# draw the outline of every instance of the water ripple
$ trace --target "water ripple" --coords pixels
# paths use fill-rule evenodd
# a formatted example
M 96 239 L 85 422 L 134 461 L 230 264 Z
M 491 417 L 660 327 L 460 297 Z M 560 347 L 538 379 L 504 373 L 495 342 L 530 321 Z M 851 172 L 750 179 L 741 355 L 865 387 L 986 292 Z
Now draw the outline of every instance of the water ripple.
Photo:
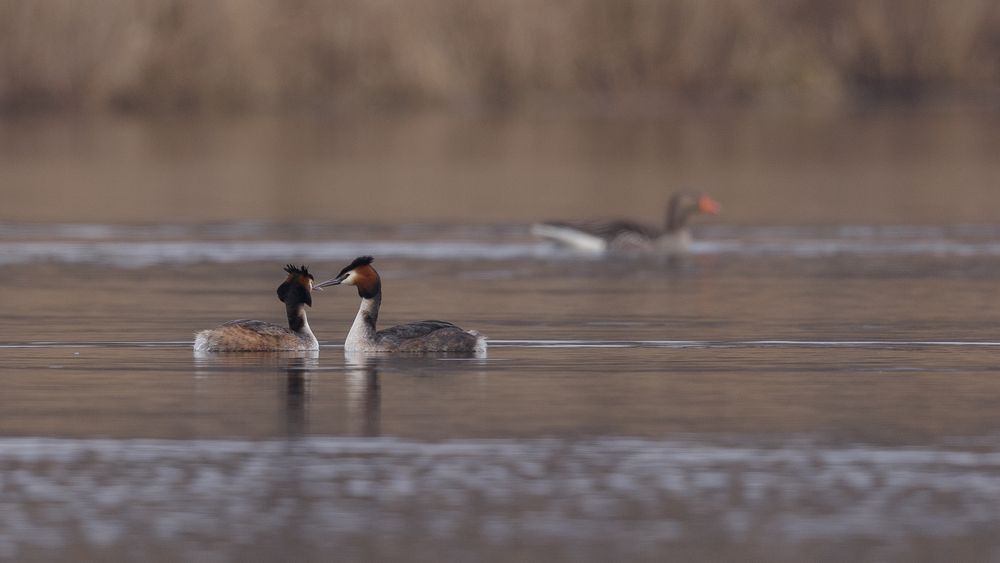
M 520 348 L 575 348 L 590 349 L 613 348 L 845 348 L 882 349 L 919 348 L 939 347 L 976 348 L 1000 347 L 999 341 L 922 340 L 589 340 L 567 339 L 489 339 L 489 347 Z M 47 348 L 185 348 L 193 345 L 190 341 L 32 341 L 28 342 L 0 342 L 0 349 Z M 344 343 L 336 342 L 321 343 L 322 348 L 342 348 Z
M 205 262 L 230 263 L 253 261 L 285 261 L 293 259 L 307 261 L 344 261 L 361 254 L 428 259 L 473 259 L 500 260 L 530 257 L 541 258 L 553 256 L 554 248 L 540 244 L 453 242 L 444 241 L 432 242 L 373 241 L 355 242 L 328 241 L 255 241 L 251 242 L 20 242 L 0 243 L 0 265 L 46 261 L 103 264 L 119 267 L 143 267 L 162 264 L 193 263 Z
M 1000 515 L 1000 453 L 939 448 L 828 447 L 801 440 L 777 445 L 733 446 L 692 441 L 615 438 L 589 440 L 454 440 L 431 443 L 388 438 L 370 439 L 312 437 L 292 441 L 0 439 L 0 491 L 5 509 L 0 512 L 0 557 L 17 557 L 25 548 L 69 551 L 76 542 L 113 552 L 155 542 L 182 559 L 220 548 L 219 538 L 240 546 L 271 542 L 331 550 L 356 537 L 378 538 L 382 547 L 427 536 L 471 549 L 510 545 L 560 545 L 585 558 L 589 549 L 602 548 L 633 555 L 666 548 L 685 537 L 740 544 L 765 536 L 774 550 L 810 542 L 864 540 L 904 546 L 914 538 L 961 537 L 995 523 Z
M 84 225 L 0 225 L 0 265 L 48 261 L 134 267 L 180 263 L 306 260 L 311 261 L 341 261 L 364 253 L 427 260 L 466 259 L 497 260 L 536 259 L 594 259 L 593 254 L 568 250 L 557 245 L 529 238 L 527 226 L 427 227 L 422 230 L 405 226 L 393 228 L 357 227 L 338 232 L 314 226 L 279 227 L 253 224 L 179 226 L 175 225 L 135 226 Z M 813 258 L 835 256 L 913 256 L 1000 257 L 1000 231 L 992 228 L 954 227 L 945 228 L 844 226 L 828 229 L 793 227 L 719 227 L 705 229 L 689 249 L 692 255 L 732 255 L 736 256 Z

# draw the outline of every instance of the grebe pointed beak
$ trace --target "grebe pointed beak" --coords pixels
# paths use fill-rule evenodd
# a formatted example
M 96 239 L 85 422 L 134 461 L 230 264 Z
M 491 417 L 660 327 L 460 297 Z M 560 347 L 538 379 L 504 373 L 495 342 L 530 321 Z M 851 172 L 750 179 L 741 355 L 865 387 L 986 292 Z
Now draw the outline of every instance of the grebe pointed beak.
M 322 291 L 322 288 L 336 285 L 340 285 L 347 276 L 340 276 L 314 285 L 312 289 Z

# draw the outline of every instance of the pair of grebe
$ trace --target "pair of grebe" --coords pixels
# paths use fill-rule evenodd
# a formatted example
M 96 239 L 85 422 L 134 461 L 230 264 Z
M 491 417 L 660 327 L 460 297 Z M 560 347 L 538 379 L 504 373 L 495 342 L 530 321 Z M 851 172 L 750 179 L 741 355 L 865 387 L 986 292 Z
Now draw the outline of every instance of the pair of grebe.
M 197 333 L 194 344 L 196 351 L 275 351 L 280 350 L 303 351 L 318 350 L 319 344 L 308 323 L 304 306 L 312 304 L 312 291 L 335 285 L 351 285 L 356 287 L 361 298 L 361 306 L 345 342 L 345 352 L 467 352 L 484 353 L 486 349 L 486 338 L 475 331 L 467 331 L 450 322 L 433 320 L 421 321 L 396 326 L 379 331 L 376 326 L 382 296 L 380 276 L 372 266 L 373 259 L 370 255 L 357 258 L 332 279 L 316 284 L 305 266 L 286 266 L 287 278 L 277 289 L 278 298 L 285 304 L 288 321 L 288 328 L 276 324 L 252 320 L 239 320 L 226 323 L 219 327 Z

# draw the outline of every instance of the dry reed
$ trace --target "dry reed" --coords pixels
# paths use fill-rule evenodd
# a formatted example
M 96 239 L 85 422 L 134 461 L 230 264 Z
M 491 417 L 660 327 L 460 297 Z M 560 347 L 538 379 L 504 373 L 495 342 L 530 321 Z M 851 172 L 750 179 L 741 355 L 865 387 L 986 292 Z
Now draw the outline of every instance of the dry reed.
M 919 99 L 931 96 L 993 94 L 1000 88 L 1000 4 L 993 0 L 548 0 L 426 0 L 412 3 L 393 0 L 0 0 L 0 111 L 62 109 L 130 111 L 221 110 L 298 111 L 436 106 L 497 109 L 540 103 L 617 105 L 691 103 L 850 103 L 858 100 Z

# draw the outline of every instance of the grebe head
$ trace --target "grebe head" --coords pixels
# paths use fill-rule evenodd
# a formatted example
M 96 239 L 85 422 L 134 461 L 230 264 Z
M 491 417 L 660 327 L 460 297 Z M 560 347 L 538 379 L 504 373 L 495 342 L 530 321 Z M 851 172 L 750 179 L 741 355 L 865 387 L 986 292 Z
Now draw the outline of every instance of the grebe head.
M 371 298 L 380 292 L 380 279 L 378 274 L 371 265 L 374 259 L 372 256 L 359 256 L 341 271 L 336 277 L 315 285 L 315 289 L 336 285 L 352 285 L 357 287 L 359 295 L 363 298 Z
M 311 291 L 314 287 L 313 284 L 314 278 L 308 271 L 306 266 L 297 267 L 290 264 L 283 269 L 289 274 L 287 278 L 277 289 L 277 295 L 282 302 L 289 303 L 304 303 L 310 306 L 312 305 Z

